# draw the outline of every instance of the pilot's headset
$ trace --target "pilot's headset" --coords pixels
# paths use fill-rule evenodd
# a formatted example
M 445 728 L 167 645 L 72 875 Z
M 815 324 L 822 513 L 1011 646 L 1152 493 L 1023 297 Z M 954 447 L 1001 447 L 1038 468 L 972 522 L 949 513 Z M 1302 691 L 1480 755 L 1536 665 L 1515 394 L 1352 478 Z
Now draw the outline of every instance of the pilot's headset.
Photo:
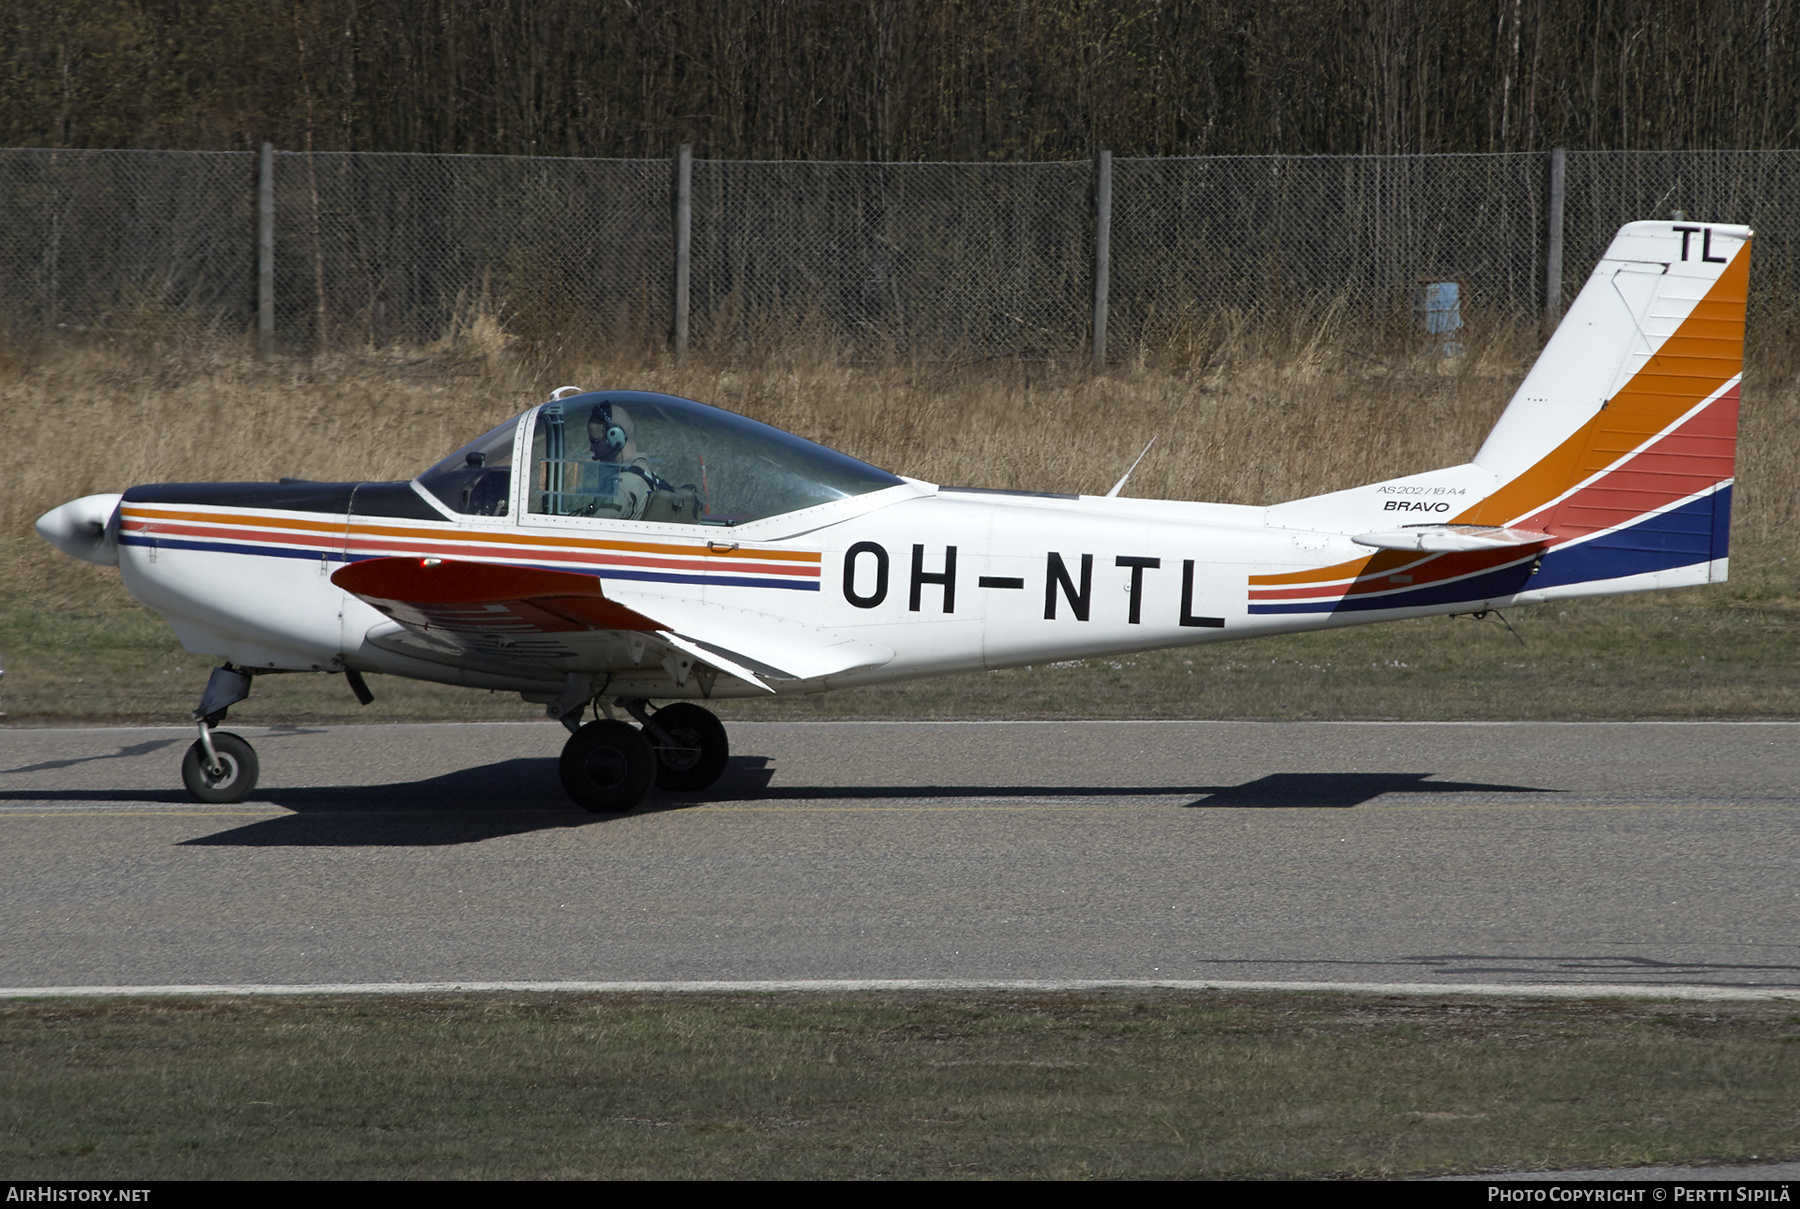
M 604 442 L 608 450 L 615 455 L 624 448 L 628 438 L 623 426 L 614 419 L 610 402 L 604 400 L 597 404 L 589 418 L 588 425 L 590 429 L 597 426 L 602 428 Z

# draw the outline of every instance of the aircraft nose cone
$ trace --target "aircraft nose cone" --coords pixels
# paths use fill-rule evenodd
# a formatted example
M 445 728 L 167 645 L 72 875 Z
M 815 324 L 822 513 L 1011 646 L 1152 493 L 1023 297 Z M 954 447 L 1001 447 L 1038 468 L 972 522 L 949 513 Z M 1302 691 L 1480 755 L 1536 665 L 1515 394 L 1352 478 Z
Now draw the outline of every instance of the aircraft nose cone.
M 42 538 L 65 553 L 88 562 L 104 565 L 118 565 L 117 527 L 112 523 L 122 497 L 118 494 L 101 494 L 78 498 L 49 511 L 38 519 L 35 528 Z

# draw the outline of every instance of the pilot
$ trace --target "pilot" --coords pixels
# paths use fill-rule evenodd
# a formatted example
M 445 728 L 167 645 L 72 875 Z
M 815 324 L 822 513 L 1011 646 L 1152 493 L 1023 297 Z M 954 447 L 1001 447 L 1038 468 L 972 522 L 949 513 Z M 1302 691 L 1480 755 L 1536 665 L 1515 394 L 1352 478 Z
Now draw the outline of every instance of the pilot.
M 592 500 L 581 510 L 583 514 L 633 520 L 642 518 L 656 480 L 647 460 L 635 446 L 633 419 L 623 407 L 603 400 L 590 412 L 587 428 L 594 466 L 583 468 L 581 492 Z

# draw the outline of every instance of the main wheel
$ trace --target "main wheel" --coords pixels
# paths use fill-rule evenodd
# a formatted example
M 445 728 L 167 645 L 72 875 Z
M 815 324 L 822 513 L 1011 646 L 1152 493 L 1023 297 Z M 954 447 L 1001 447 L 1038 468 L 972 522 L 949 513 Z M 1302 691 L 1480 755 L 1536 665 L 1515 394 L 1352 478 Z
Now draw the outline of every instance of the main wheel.
M 625 813 L 635 808 L 649 791 L 655 771 L 655 758 L 645 737 L 636 729 L 619 721 L 599 720 L 584 725 L 566 742 L 559 764 L 560 779 L 569 796 L 581 807 L 595 813 Z
M 654 714 L 645 733 L 654 750 L 657 764 L 655 782 L 659 788 L 671 791 L 703 791 L 716 782 L 728 763 L 729 747 L 725 728 L 718 718 L 708 710 L 690 703 L 678 702 L 665 707 Z
M 207 770 L 206 751 L 198 739 L 190 746 L 182 761 L 182 779 L 191 796 L 197 801 L 205 803 L 235 803 L 243 800 L 254 790 L 259 774 L 258 759 L 251 745 L 235 733 L 214 731 L 210 738 L 219 763 L 217 776 Z

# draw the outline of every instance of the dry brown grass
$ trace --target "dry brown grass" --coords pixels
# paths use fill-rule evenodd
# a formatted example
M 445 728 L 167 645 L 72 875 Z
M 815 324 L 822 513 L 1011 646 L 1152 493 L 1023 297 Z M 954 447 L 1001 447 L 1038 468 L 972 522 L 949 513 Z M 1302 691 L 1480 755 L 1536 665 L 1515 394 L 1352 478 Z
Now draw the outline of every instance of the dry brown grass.
M 839 448 L 894 471 L 948 484 L 1099 493 L 1111 485 L 1153 437 L 1157 442 L 1126 490 L 1134 496 L 1267 503 L 1467 460 L 1536 354 L 1537 340 L 1508 325 L 1475 323 L 1464 355 L 1447 361 L 1415 345 L 1354 328 L 1328 304 L 1281 323 L 1214 314 L 1177 327 L 1160 350 L 1139 350 L 1102 375 L 1077 362 L 855 362 L 819 339 L 793 338 L 733 357 L 694 357 L 678 367 L 663 353 L 592 355 L 517 347 L 496 324 L 478 318 L 435 348 L 362 351 L 260 365 L 239 346 L 158 333 L 101 344 L 13 345 L 0 350 L 0 410 L 12 467 L 0 503 L 6 569 L 0 591 L 49 592 L 47 599 L 113 597 L 118 577 L 65 560 L 31 535 L 31 523 L 42 511 L 74 496 L 149 482 L 300 477 L 328 480 L 404 478 L 563 383 L 666 391 L 727 407 Z M 1784 339 L 1753 346 L 1747 382 L 1736 523 L 1739 541 L 1792 547 L 1800 496 L 1800 359 Z

